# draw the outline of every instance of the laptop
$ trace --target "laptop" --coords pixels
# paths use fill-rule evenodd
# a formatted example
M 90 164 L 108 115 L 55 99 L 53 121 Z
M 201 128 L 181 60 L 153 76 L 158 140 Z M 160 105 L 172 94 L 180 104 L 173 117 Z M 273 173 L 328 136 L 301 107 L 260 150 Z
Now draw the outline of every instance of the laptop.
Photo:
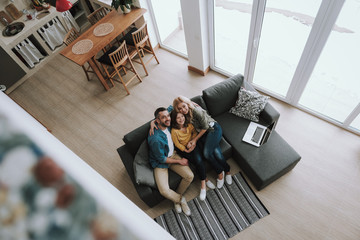
M 246 142 L 257 147 L 261 146 L 262 144 L 266 143 L 271 133 L 272 128 L 273 124 L 268 127 L 258 124 L 254 122 L 250 122 L 250 123 L 244 136 L 242 140 L 245 142 Z

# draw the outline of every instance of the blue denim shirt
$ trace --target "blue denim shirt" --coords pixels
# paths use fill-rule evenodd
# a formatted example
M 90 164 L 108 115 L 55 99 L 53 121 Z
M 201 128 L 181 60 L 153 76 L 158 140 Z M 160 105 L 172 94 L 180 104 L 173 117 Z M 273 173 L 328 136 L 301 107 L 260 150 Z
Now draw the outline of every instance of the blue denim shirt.
M 162 130 L 158 128 L 159 129 L 154 129 L 154 134 L 150 136 L 149 134 L 148 138 L 149 154 L 149 159 L 150 163 L 153 168 L 167 168 L 170 166 L 166 162 L 169 151 L 168 141 L 166 135 Z M 170 128 L 167 129 L 170 131 Z

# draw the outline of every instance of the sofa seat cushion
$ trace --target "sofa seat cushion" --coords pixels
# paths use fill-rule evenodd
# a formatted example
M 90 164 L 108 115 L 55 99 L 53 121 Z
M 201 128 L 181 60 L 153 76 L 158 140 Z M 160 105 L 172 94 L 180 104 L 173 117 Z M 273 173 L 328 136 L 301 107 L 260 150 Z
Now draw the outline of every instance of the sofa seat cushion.
M 297 163 L 301 157 L 276 131 L 272 131 L 269 140 L 264 145 L 257 147 L 246 143 L 242 141 L 244 135 L 249 124 L 249 120 L 244 119 L 227 112 L 215 118 L 223 128 L 223 135 L 228 142 L 233 146 L 233 156 L 243 171 L 258 190 L 262 189 L 292 169 Z
M 224 157 L 226 160 L 232 157 L 232 146 L 228 143 L 224 137 L 222 137 L 219 146 L 220 144 L 220 147 Z

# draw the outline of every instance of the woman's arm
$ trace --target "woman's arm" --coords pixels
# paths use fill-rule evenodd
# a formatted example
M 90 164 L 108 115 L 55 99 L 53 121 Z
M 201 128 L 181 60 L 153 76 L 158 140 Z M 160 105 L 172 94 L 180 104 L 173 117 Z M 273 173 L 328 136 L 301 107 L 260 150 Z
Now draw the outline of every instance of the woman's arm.
M 195 137 L 190 141 L 189 142 L 187 145 L 188 148 L 194 147 L 195 148 L 197 141 L 204 135 L 207 130 L 206 129 L 202 129 L 197 135 L 196 137 Z
M 150 127 L 149 134 L 150 136 L 154 134 L 154 129 L 158 129 L 158 128 L 155 123 L 155 120 L 152 120 L 150 123 Z

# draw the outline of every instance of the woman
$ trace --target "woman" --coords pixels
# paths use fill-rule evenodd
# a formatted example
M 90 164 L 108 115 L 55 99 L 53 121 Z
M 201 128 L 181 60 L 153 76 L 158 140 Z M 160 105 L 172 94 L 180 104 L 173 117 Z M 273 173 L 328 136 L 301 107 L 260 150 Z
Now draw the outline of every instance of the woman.
M 204 201 L 206 197 L 206 186 L 212 189 L 215 188 L 214 184 L 206 178 L 206 169 L 201 156 L 201 151 L 198 146 L 194 145 L 188 146 L 188 143 L 198 135 L 198 134 L 194 127 L 185 117 L 181 112 L 172 111 L 171 116 L 171 136 L 175 146 L 177 152 L 183 157 L 194 163 L 195 165 L 201 181 L 200 200 Z
M 203 152 L 205 159 L 207 159 L 214 168 L 218 175 L 217 182 L 217 187 L 222 188 L 224 181 L 224 172 L 226 173 L 225 177 L 226 181 L 229 185 L 232 184 L 232 180 L 230 172 L 230 167 L 227 163 L 221 151 L 220 146 L 220 142 L 222 135 L 222 130 L 220 125 L 203 109 L 200 106 L 192 104 L 194 103 L 189 99 L 183 96 L 179 96 L 173 100 L 173 106 L 176 111 L 182 113 L 192 124 L 198 132 L 197 136 L 190 141 L 187 146 L 189 148 L 197 145 L 199 139 L 203 146 Z

